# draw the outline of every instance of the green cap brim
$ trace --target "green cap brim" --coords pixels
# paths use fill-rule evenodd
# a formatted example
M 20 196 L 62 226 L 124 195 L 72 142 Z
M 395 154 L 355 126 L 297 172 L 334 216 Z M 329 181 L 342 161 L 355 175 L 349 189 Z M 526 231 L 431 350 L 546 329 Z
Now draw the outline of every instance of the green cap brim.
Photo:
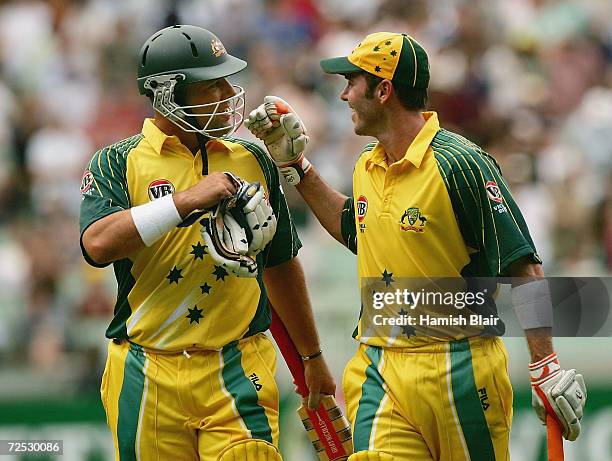
M 363 69 L 353 64 L 349 61 L 347 57 L 335 57 L 337 58 L 332 58 L 321 60 L 320 64 L 322 68 L 325 73 L 334 74 L 348 74 L 358 72 L 363 72 Z

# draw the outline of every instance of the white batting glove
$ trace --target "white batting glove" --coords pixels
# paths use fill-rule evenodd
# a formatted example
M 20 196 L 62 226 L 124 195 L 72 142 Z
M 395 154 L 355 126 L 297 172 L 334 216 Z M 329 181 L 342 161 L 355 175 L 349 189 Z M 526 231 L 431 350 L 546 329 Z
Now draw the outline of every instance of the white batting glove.
M 243 208 L 243 210 L 247 223 L 252 235 L 251 241 L 246 250 L 246 254 L 254 256 L 264 249 L 267 245 L 274 237 L 277 225 L 277 221 L 272 208 L 264 194 L 263 188 L 261 186 L 258 190 Z
M 255 260 L 241 252 L 246 250 L 248 245 L 244 229 L 237 223 L 231 215 L 227 214 L 223 218 L 217 217 L 205 218 L 202 222 L 201 234 L 211 256 L 215 263 L 227 269 L 234 275 L 238 277 L 251 278 L 256 277 L 258 272 L 258 267 Z
M 270 155 L 277 165 L 288 183 L 293 185 L 298 184 L 311 167 L 310 162 L 305 158 L 303 153 L 309 139 L 306 133 L 306 129 L 302 121 L 294 110 L 285 100 L 275 96 L 266 96 L 263 103 L 250 113 L 245 120 L 245 125 L 253 134 L 264 142 Z
M 554 353 L 541 360 L 530 364 L 529 371 L 531 376 L 532 394 L 532 404 L 540 420 L 546 425 L 546 414 L 554 416 L 561 424 L 564 430 L 563 437 L 570 441 L 575 440 L 580 434 L 583 411 L 587 396 L 587 392 L 583 376 L 574 370 L 562 370 L 557 359 L 557 355 Z
M 222 200 L 209 215 L 202 220 L 201 234 L 209 250 L 210 255 L 216 263 L 228 269 L 233 274 L 239 277 L 256 277 L 258 269 L 256 259 L 257 254 L 263 250 L 274 237 L 277 223 L 273 210 L 266 198 L 263 188 L 260 183 L 248 183 L 236 177 L 230 173 L 225 173 L 233 179 L 238 188 L 236 194 Z

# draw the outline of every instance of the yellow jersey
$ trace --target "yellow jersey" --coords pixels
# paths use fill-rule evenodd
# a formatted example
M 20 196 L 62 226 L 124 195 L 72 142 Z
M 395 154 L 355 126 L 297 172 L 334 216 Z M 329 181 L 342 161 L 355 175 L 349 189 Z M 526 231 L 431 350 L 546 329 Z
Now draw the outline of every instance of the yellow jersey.
M 150 247 L 145 247 L 124 258 L 113 263 L 118 286 L 118 296 L 112 321 L 106 333 L 109 338 L 126 339 L 141 346 L 156 350 L 175 351 L 194 349 L 219 350 L 233 341 L 267 330 L 270 322 L 270 313 L 262 273 L 263 268 L 280 264 L 294 257 L 301 246 L 280 185 L 277 169 L 270 159 L 257 145 L 235 138 L 209 140 L 205 145 L 210 171 L 229 171 L 249 182 L 259 181 L 265 188 L 278 221 L 275 237 L 258 257 L 259 277 L 250 279 L 237 278 L 213 262 L 201 237 L 199 224 L 173 229 Z M 112 213 L 138 206 L 172 193 L 188 189 L 202 179 L 202 156 L 199 151 L 194 155 L 174 136 L 166 136 L 150 119 L 144 121 L 142 133 L 102 149 L 94 155 L 85 172 L 81 186 L 82 200 L 80 219 L 81 236 L 92 223 Z M 83 255 L 90 264 L 97 265 L 91 259 L 81 244 Z
M 424 112 L 425 123 L 401 160 L 389 165 L 382 146 L 376 142 L 366 146 L 356 164 L 353 176 L 353 196 L 346 201 L 342 215 L 342 235 L 347 247 L 358 255 L 358 273 L 362 290 L 362 311 L 355 337 L 369 345 L 402 347 L 431 341 L 434 334 L 422 339 L 409 324 L 397 329 L 393 335 L 368 335 L 363 327 L 376 313 L 369 304 L 372 299 L 372 287 L 378 285 L 387 288 L 427 285 L 426 281 L 438 278 L 461 280 L 465 278 L 505 276 L 511 262 L 530 255 L 534 262 L 540 262 L 527 227 L 495 160 L 475 144 L 457 134 L 441 129 L 435 112 Z M 481 328 L 453 329 L 453 340 L 478 334 L 499 335 L 504 331 L 503 323 L 499 319 Z M 497 315 L 493 295 L 496 287 L 492 287 L 486 300 L 477 313 L 489 317 Z

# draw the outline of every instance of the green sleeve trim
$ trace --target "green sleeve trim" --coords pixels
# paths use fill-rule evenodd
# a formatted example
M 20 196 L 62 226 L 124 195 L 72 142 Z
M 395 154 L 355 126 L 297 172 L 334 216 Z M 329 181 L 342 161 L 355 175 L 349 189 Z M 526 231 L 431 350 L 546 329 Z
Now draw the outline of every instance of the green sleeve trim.
M 87 227 L 83 229 L 80 235 L 80 245 L 83 257 L 88 264 L 94 267 L 98 268 L 102 268 L 106 267 L 111 264 L 111 262 L 105 263 L 98 263 L 92 259 L 87 252 L 83 244 L 83 236 L 85 232 L 93 223 L 102 218 L 110 215 L 114 213 L 123 210 L 117 209 L 109 209 L 105 214 L 98 216 L 94 219 L 91 222 Z
M 352 253 L 357 254 L 357 232 L 355 218 L 354 199 L 350 196 L 345 202 L 341 214 L 341 234 L 345 245 Z
M 531 262 L 535 264 L 542 264 L 542 261 L 538 255 L 534 250 L 531 245 L 527 244 L 517 249 L 512 253 L 505 257 L 501 262 L 501 269 L 500 274 L 503 276 L 510 276 L 509 268 L 513 263 L 522 258 L 526 256 L 530 256 Z
M 464 275 L 481 276 L 491 276 L 504 275 L 508 265 L 521 253 L 520 257 L 525 256 L 525 248 L 529 247 L 535 261 L 540 261 L 523 217 L 513 198 L 496 161 L 475 144 L 458 135 L 441 129 L 432 142 L 440 174 L 447 188 L 460 230 L 467 246 L 478 250 L 478 254 L 473 255 Z M 490 198 L 485 187 L 490 180 L 496 183 L 504 200 L 498 203 Z
M 87 166 L 87 170 L 91 176 L 91 185 L 82 195 L 83 200 L 81 204 L 79 223 L 81 238 L 87 228 L 95 222 L 113 213 L 131 208 L 126 172 L 127 166 L 127 156 L 140 142 L 145 137 L 140 133 L 96 152 Z M 95 267 L 103 267 L 107 265 L 98 265 L 86 252 L 81 242 L 81 247 L 84 258 L 87 262 Z

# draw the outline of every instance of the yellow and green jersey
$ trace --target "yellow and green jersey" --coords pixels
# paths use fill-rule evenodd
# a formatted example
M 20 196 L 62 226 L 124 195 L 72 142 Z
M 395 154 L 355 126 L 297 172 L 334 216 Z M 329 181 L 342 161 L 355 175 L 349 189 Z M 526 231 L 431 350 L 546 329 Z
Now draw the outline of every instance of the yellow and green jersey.
M 356 164 L 353 177 L 353 196 L 347 200 L 342 215 L 342 233 L 346 246 L 358 255 L 358 273 L 361 281 L 379 279 L 389 286 L 399 279 L 421 279 L 507 276 L 510 263 L 529 255 L 536 264 L 540 262 L 526 224 L 512 196 L 495 160 L 475 144 L 459 135 L 440 128 L 436 113 L 426 111 L 424 125 L 401 160 L 389 165 L 383 147 L 376 142 L 366 146 Z M 361 320 L 355 336 L 363 342 L 379 346 L 404 346 L 414 344 L 416 340 L 407 333 L 396 338 L 361 337 Z M 479 314 L 497 314 L 493 302 L 487 304 Z M 501 322 L 488 333 L 503 334 L 503 326 Z
M 173 229 L 154 244 L 113 263 L 118 286 L 118 296 L 113 319 L 106 333 L 108 338 L 127 339 L 146 348 L 170 351 L 197 349 L 218 350 L 233 341 L 267 330 L 271 320 L 262 274 L 263 268 L 280 264 L 294 257 L 301 246 L 284 197 L 275 165 L 257 145 L 235 138 L 208 140 L 206 147 L 210 171 L 229 171 L 249 182 L 259 181 L 265 188 L 278 221 L 275 237 L 258 256 L 259 276 L 253 279 L 237 278 L 213 261 L 201 236 L 199 224 Z M 97 151 L 85 171 L 81 188 L 83 198 L 80 219 L 81 236 L 92 223 L 113 213 L 146 203 L 172 193 L 186 190 L 202 179 L 202 157 L 199 151 L 195 156 L 174 136 L 167 136 L 147 118 L 142 133 Z M 83 255 L 90 264 L 97 265 L 90 258 L 81 244 Z

